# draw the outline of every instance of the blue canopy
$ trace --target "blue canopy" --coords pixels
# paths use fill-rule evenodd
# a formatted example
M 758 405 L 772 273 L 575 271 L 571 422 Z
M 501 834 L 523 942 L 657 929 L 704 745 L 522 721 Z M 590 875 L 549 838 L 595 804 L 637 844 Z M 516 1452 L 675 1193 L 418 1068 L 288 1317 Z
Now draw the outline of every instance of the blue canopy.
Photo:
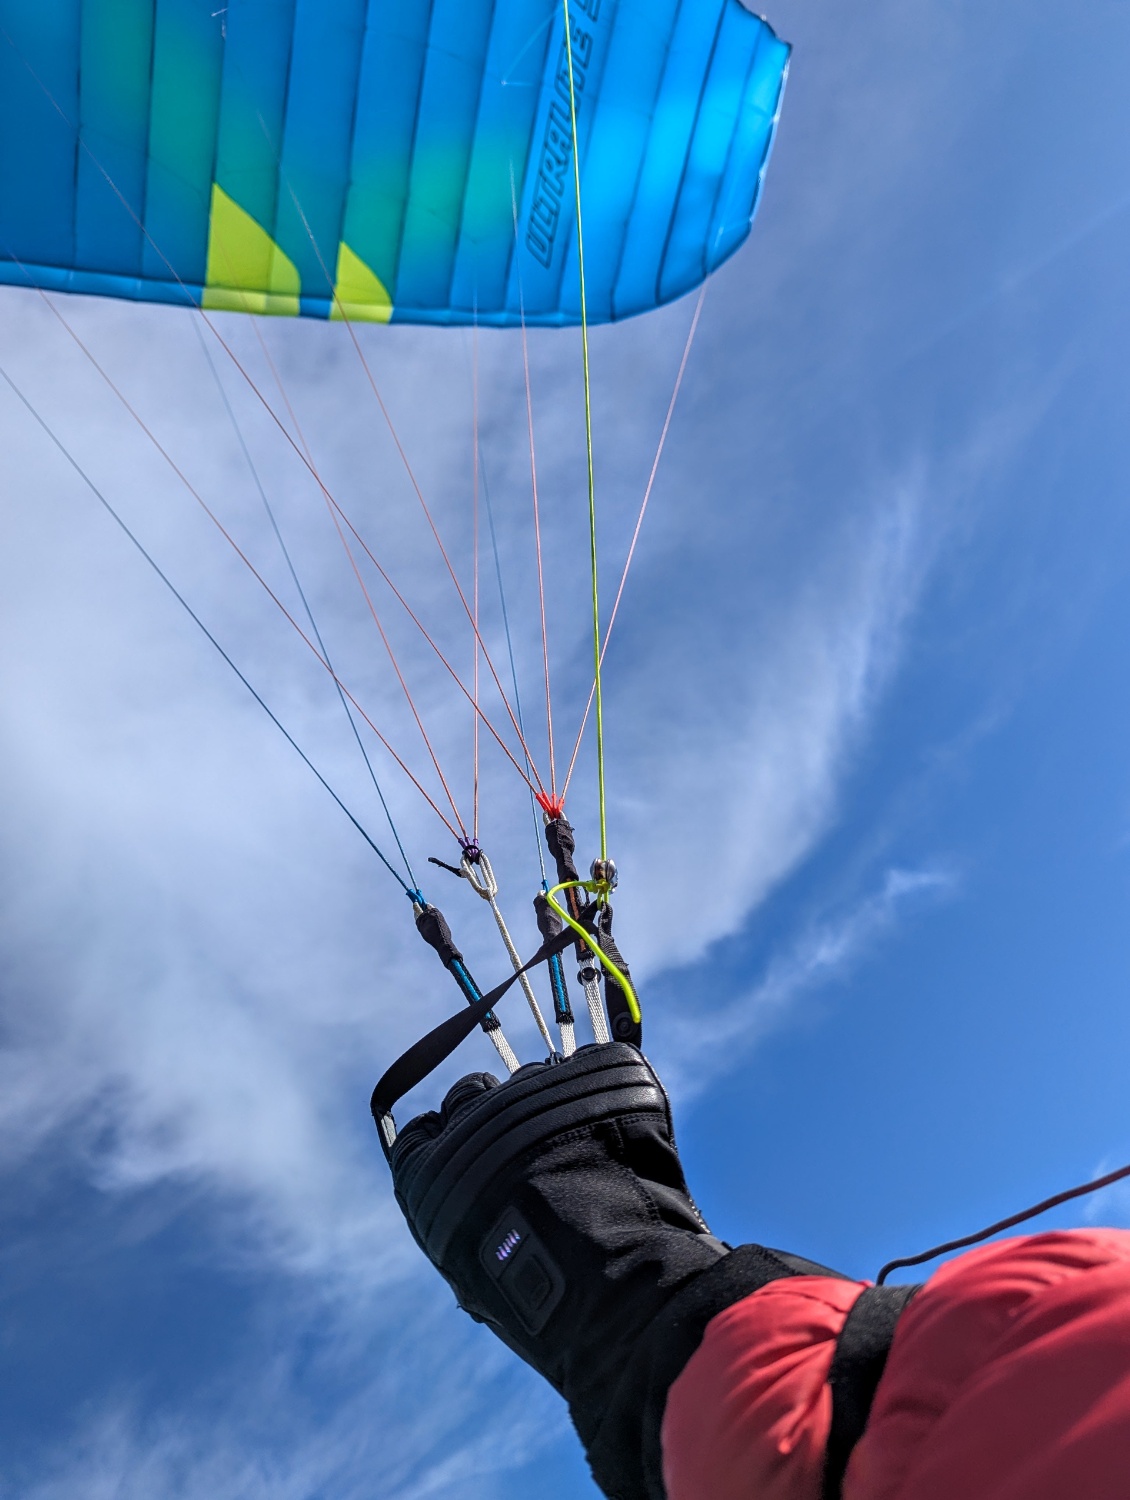
M 568 324 L 579 320 L 573 149 L 562 0 L 228 0 L 0 0 L 0 281 L 54 289 L 279 314 L 427 323 Z M 570 19 L 577 114 L 588 313 L 594 323 L 633 315 L 686 293 L 736 250 L 749 232 L 772 142 L 789 50 L 740 0 L 571 0 Z

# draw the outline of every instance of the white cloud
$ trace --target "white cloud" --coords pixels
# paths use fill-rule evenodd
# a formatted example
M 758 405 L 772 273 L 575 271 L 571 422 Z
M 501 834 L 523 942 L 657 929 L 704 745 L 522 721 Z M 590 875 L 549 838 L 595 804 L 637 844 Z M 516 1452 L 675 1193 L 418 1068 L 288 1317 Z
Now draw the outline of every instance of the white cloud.
M 413 1344 L 428 1330 L 444 1341 L 444 1359 L 416 1359 L 390 1326 L 369 1329 L 383 1336 L 371 1346 L 367 1371 L 359 1369 L 348 1392 L 328 1414 L 302 1399 L 290 1361 L 281 1356 L 241 1382 L 239 1391 L 153 1415 L 131 1401 L 111 1402 L 86 1414 L 70 1435 L 54 1443 L 50 1457 L 32 1476 L 11 1468 L 0 1480 L 1 1500 L 154 1500 L 310 1500 L 331 1493 L 343 1500 L 491 1500 L 500 1474 L 527 1463 L 561 1439 L 568 1424 L 563 1407 L 529 1371 L 511 1369 L 509 1357 L 489 1346 L 468 1348 L 459 1328 L 434 1328 L 425 1307 L 416 1304 Z
M 365 1107 L 367 1088 L 394 1054 L 453 1006 L 454 993 L 407 924 L 407 904 L 335 807 L 9 402 L 0 413 L 14 466 L 2 559 L 8 695 L 1 751 L 6 784 L 21 791 L 5 830 L 4 952 L 7 1045 L 0 1059 L 0 1147 L 10 1165 L 66 1140 L 101 1193 L 124 1200 L 166 1183 L 224 1226 L 211 1252 L 229 1264 L 280 1271 L 292 1286 L 284 1326 L 321 1314 L 342 1333 L 325 1357 L 336 1378 L 379 1357 L 387 1368 L 313 1430 L 286 1349 L 223 1416 L 184 1401 L 157 1414 L 126 1403 L 95 1412 L 19 1500 L 75 1494 L 229 1499 L 373 1494 L 400 1500 L 492 1496 L 497 1475 L 561 1436 L 563 1416 L 504 1355 L 484 1356 L 481 1329 L 464 1357 L 453 1311 L 431 1329 L 426 1272 L 400 1223 Z M 932 553 L 923 484 L 882 485 L 818 546 L 777 545 L 713 618 L 708 574 L 667 608 L 671 563 L 700 537 L 702 516 L 680 503 L 695 455 L 673 442 L 670 474 L 634 586 L 614 661 L 610 777 L 635 800 L 615 799 L 611 813 L 625 885 L 618 916 L 641 974 L 693 957 L 737 925 L 829 826 L 844 771 L 892 668 Z M 284 624 L 162 470 L 63 360 L 57 381 L 42 348 L 42 313 L 24 306 L 25 325 L 0 354 L 98 479 L 311 754 L 386 842 L 333 697 Z M 173 448 L 285 587 L 232 444 L 215 424 L 212 389 L 190 377 L 188 324 L 80 302 L 74 314 L 92 341 L 106 340 Z M 304 328 L 277 334 L 287 383 L 326 442 L 350 511 L 389 554 L 447 646 L 462 633 L 410 503 L 371 503 L 368 408 L 351 407 L 353 370 L 303 366 L 315 335 Z M 341 671 L 400 744 L 413 745 L 409 722 L 371 632 L 290 472 L 264 441 L 271 484 Z M 558 586 L 554 668 L 566 722 L 587 691 L 584 608 L 583 551 L 567 501 L 575 433 L 551 410 L 542 426 L 543 479 Z M 463 546 L 458 381 L 425 340 L 405 340 L 397 399 L 409 414 L 426 379 L 451 387 L 434 440 L 410 417 L 410 437 L 447 532 Z M 431 817 L 386 767 L 383 776 L 416 866 L 484 977 L 504 967 L 480 903 L 422 858 L 451 851 Z M 484 753 L 484 830 L 522 946 L 533 943 L 526 905 L 535 877 L 526 803 Z M 852 947 L 845 930 L 775 968 L 762 992 L 715 1017 L 736 1045 Z M 410 635 L 397 633 L 442 760 L 462 767 L 458 798 L 467 807 L 467 711 Z M 640 418 L 638 434 L 615 451 L 608 533 L 627 537 L 653 437 Z M 655 898 L 652 871 L 702 864 L 715 899 L 690 906 L 673 929 Z M 516 566 L 527 520 L 504 515 L 514 488 L 495 478 L 516 618 L 537 619 L 528 570 Z M 528 629 L 516 639 L 530 719 L 537 719 L 538 636 Z M 659 336 L 637 327 L 622 359 L 642 369 Z M 713 1061 L 689 1051 L 675 1085 L 685 1092 Z M 551 393 L 565 377 L 543 340 L 538 369 Z M 491 1056 L 478 1040 L 447 1067 L 450 1076 Z M 734 524 L 746 547 L 766 516 L 757 506 Z M 507 1026 L 528 1050 L 532 1029 L 513 1004 Z M 577 783 L 578 828 L 592 842 L 586 786 Z M 657 405 L 658 375 L 624 410 Z M 499 439 L 492 473 L 522 463 Z M 680 339 L 678 309 L 661 332 Z M 341 412 L 364 410 L 359 431 Z
M 362 1081 L 450 1006 L 452 993 L 406 923 L 407 905 L 332 804 L 11 398 L 2 409 L 13 474 L 5 518 L 6 776 L 22 797 L 9 829 L 9 1028 L 4 1113 L 6 1149 L 19 1155 L 65 1123 L 80 1141 L 97 1121 L 97 1179 L 109 1190 L 176 1177 L 245 1201 L 254 1231 L 292 1266 L 368 1265 L 362 1247 L 390 1210 L 364 1122 Z M 657 492 L 658 554 L 643 555 L 631 605 L 649 632 L 625 630 L 612 665 L 610 778 L 633 797 L 613 801 L 613 824 L 625 877 L 621 921 L 641 974 L 691 957 L 738 924 L 827 827 L 846 757 L 898 655 L 900 632 L 925 570 L 920 489 L 905 484 L 867 504 L 823 546 L 767 554 L 748 595 L 735 590 L 719 627 L 699 614 L 701 579 L 676 608 L 662 608 L 668 559 L 694 540 L 701 516 L 675 502 L 694 454 L 673 443 L 667 495 Z M 387 845 L 386 833 L 324 674 L 40 305 L 26 297 L 0 357 L 310 752 Z M 287 582 L 188 319 L 82 301 L 64 309 L 282 595 Z M 317 328 L 266 330 L 303 423 L 323 437 L 334 486 L 446 645 L 467 635 L 413 497 L 351 363 L 325 356 Z M 348 583 L 317 495 L 230 371 L 226 375 L 344 678 L 424 776 L 427 763 L 363 606 Z M 440 359 L 454 344 L 411 334 L 371 352 L 453 552 L 466 562 L 466 371 Z M 555 670 L 566 724 L 587 691 L 584 609 L 563 610 L 584 595 L 581 514 L 567 504 L 578 430 L 565 396 L 539 417 L 547 543 L 558 579 Z M 629 437 L 611 450 L 607 535 L 627 535 L 651 454 L 642 412 L 662 410 L 669 378 L 654 351 L 680 349 L 683 308 L 610 344 L 604 367 L 636 374 L 621 408 Z M 482 975 L 499 972 L 501 959 L 477 901 L 423 859 L 451 844 L 385 757 L 380 770 L 416 865 Z M 534 941 L 527 903 L 534 881 L 527 806 L 500 758 L 484 751 L 483 826 L 522 945 Z M 536 723 L 539 656 L 530 573 L 512 555 L 531 540 L 518 485 L 525 460 L 512 430 L 488 447 L 513 591 L 529 720 Z M 469 804 L 469 715 L 460 694 L 382 602 L 461 808 Z M 654 871 L 706 869 L 713 896 L 671 923 L 655 897 Z M 483 358 L 507 409 L 521 409 L 505 343 L 484 340 Z M 567 389 L 562 346 L 542 340 L 534 347 L 541 392 Z M 223 325 L 250 365 L 257 351 L 244 323 Z M 593 836 L 582 769 L 575 794 L 584 842 Z M 514 1006 L 512 1026 L 524 1044 L 531 1029 Z
M 169 1183 L 226 1215 L 228 1253 L 291 1275 L 297 1295 L 353 1309 L 355 1333 L 392 1364 L 316 1432 L 305 1427 L 285 1356 L 236 1413 L 169 1412 L 158 1422 L 124 1405 L 97 1415 L 18 1500 L 352 1496 L 420 1497 L 492 1495 L 491 1470 L 528 1454 L 558 1409 L 530 1407 L 532 1380 L 490 1413 L 490 1437 L 459 1437 L 439 1460 L 444 1410 L 458 1423 L 506 1390 L 506 1356 L 487 1368 L 475 1342 L 476 1408 L 452 1320 L 436 1325 L 411 1293 L 416 1253 L 399 1224 L 365 1108 L 367 1087 L 391 1057 L 454 1005 L 454 993 L 407 924 L 407 904 L 344 820 L 9 396 L 0 388 L 5 474 L 0 530 L 1 773 L 7 794 L 0 944 L 6 1050 L 0 1055 L 0 1151 L 9 1165 L 65 1138 L 108 1198 Z M 903 248 L 904 205 L 942 180 L 923 169 L 922 141 L 937 142 L 965 33 L 952 17 L 891 7 L 812 40 L 809 69 L 797 67 L 759 239 L 716 280 L 608 667 L 612 851 L 623 873 L 617 925 L 638 975 L 694 961 L 742 922 L 832 826 L 851 766 L 904 653 L 908 628 L 960 504 L 1033 418 L 1025 393 L 986 393 L 980 428 L 946 455 L 843 441 L 844 405 L 873 366 L 923 337 L 908 297 L 875 291 L 920 281 Z M 7 292 L 0 358 L 383 845 L 387 833 L 324 675 L 36 297 Z M 321 326 L 263 328 L 327 480 L 464 674 L 471 664 L 466 627 L 360 369 Z M 290 607 L 298 607 L 187 316 L 80 300 L 60 304 Z M 342 676 L 434 791 L 426 757 L 314 487 L 238 376 L 220 367 Z M 574 337 L 532 338 L 555 694 L 565 744 L 589 684 L 583 444 Z M 804 996 L 851 965 L 916 896 L 945 891 L 945 870 L 891 871 L 880 891 L 796 937 L 753 990 L 712 1011 L 709 1048 L 669 1012 L 663 1044 L 678 1092 L 692 1094 Z M 463 578 L 470 549 L 470 339 L 444 332 L 363 331 L 379 380 Z M 682 347 L 689 309 L 593 334 L 604 583 L 610 598 Z M 513 340 L 483 334 L 484 450 L 516 632 L 515 647 L 535 755 L 545 764 L 520 365 Z M 381 754 L 377 758 L 408 848 L 482 977 L 505 968 L 487 917 L 473 897 L 423 860 L 452 850 L 440 826 Z M 522 790 L 487 744 L 483 768 L 483 829 L 521 945 L 533 945 L 527 905 L 537 873 Z M 468 709 L 384 593 L 380 607 L 465 817 L 471 802 Z M 250 324 L 226 317 L 222 326 L 272 401 L 275 394 Z M 586 852 L 595 847 L 591 762 L 583 760 L 571 805 Z M 488 570 L 483 587 L 487 639 L 505 676 L 505 649 Z M 490 1057 L 477 1039 L 448 1073 Z M 532 1030 L 512 1005 L 514 1036 L 528 1046 Z M 950 315 L 941 295 L 927 333 Z
M 795 596 L 766 607 L 754 600 L 746 629 L 723 633 L 722 639 L 661 640 L 652 674 L 633 685 L 627 712 L 640 726 L 663 726 L 664 750 L 649 753 L 643 734 L 633 743 L 636 763 L 624 777 L 638 792 L 626 811 L 629 882 L 620 904 L 645 970 L 691 961 L 714 940 L 735 931 L 769 891 L 807 854 L 835 814 L 839 789 L 876 701 L 897 662 L 906 620 L 918 596 L 928 554 L 921 540 L 921 497 L 904 486 L 856 529 L 830 557 L 816 559 L 815 576 L 797 580 Z M 675 887 L 702 897 L 680 904 L 679 921 L 671 922 L 668 892 L 655 879 L 657 871 L 670 871 Z

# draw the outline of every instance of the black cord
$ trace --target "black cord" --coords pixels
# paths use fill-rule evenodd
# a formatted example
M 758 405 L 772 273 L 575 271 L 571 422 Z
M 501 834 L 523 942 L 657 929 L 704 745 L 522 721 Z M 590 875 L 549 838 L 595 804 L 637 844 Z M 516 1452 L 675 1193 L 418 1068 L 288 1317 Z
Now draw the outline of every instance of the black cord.
M 1130 1176 L 1130 1163 L 1095 1180 L 1054 1195 L 1024 1210 L 973 1234 L 941 1244 L 915 1256 L 892 1260 L 882 1267 L 876 1278 L 876 1285 L 882 1285 L 891 1271 L 921 1264 L 944 1254 L 979 1243 L 1004 1230 L 1026 1221 L 1063 1203 L 1101 1189 Z

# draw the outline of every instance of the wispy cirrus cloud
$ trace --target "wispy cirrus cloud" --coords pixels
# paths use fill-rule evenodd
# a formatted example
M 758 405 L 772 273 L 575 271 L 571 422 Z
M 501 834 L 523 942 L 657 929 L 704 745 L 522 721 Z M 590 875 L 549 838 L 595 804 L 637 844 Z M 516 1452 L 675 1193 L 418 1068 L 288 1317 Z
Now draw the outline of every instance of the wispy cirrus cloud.
M 392 1210 L 374 1191 L 372 1148 L 361 1107 L 365 1081 L 450 1003 L 432 959 L 412 933 L 405 900 L 237 682 L 126 547 L 77 480 L 11 410 L 15 471 L 40 500 L 13 510 L 5 602 L 12 684 L 4 746 L 9 782 L 23 787 L 22 808 L 8 826 L 7 955 L 14 996 L 6 1061 L 6 1150 L 19 1156 L 65 1126 L 98 1141 L 90 1166 L 107 1189 L 181 1179 L 245 1199 L 257 1228 L 286 1260 L 329 1266 Z M 632 608 L 651 625 L 618 641 L 610 706 L 610 783 L 615 849 L 625 875 L 619 918 L 641 975 L 690 959 L 737 926 L 828 827 L 844 769 L 891 674 L 933 554 L 925 486 L 898 483 L 824 538 L 761 556 L 752 589 L 733 588 L 720 615 L 708 571 L 698 572 L 672 608 L 662 562 L 695 538 L 697 515 L 668 501 L 655 554 L 643 557 Z M 322 768 L 388 841 L 332 688 L 276 609 L 153 455 L 124 441 L 84 372 L 63 366 L 83 393 L 73 447 L 166 563 Z M 199 434 L 215 431 L 215 388 L 185 374 L 200 352 L 188 325 L 168 325 L 181 361 L 144 342 L 142 314 L 130 346 L 117 308 L 79 304 L 85 338 L 104 341 L 156 415 L 169 449 L 200 465 L 202 491 L 223 499 L 280 591 L 286 580 L 231 434 L 201 452 Z M 341 560 L 318 533 L 326 517 L 298 503 L 285 469 L 275 485 L 336 659 L 353 667 L 369 710 L 410 744 L 405 706 L 360 603 L 331 579 Z M 385 758 L 379 767 L 418 877 L 447 909 L 478 973 L 497 972 L 500 957 L 476 901 L 425 864 L 426 852 L 449 852 L 426 807 Z M 524 794 L 501 793 L 501 757 L 484 762 L 483 833 L 518 921 L 536 877 Z M 454 632 L 460 612 L 409 497 L 365 514 L 435 618 Z M 440 760 L 465 768 L 471 740 L 465 701 L 419 641 L 401 633 Z M 441 423 L 445 441 L 428 445 L 419 413 L 409 427 L 456 531 L 465 437 Z M 709 868 L 716 896 L 671 923 L 651 898 L 653 870 Z M 556 642 L 564 701 L 584 703 L 585 623 L 581 611 Z M 283 368 L 297 408 L 332 426 L 326 369 Z M 340 490 L 367 506 L 366 438 L 345 432 L 335 456 Z M 546 421 L 544 479 L 552 491 L 574 448 L 561 417 Z M 405 344 L 408 387 L 433 366 L 434 341 Z M 25 358 L 21 379 L 51 412 L 51 386 L 38 356 Z M 582 848 L 593 843 L 588 783 L 578 781 Z M 24 306 L 26 328 L 61 337 L 40 305 Z M 519 637 L 527 689 L 539 673 L 535 640 Z M 655 336 L 643 328 L 616 357 L 631 364 Z M 561 356 L 542 348 L 543 374 L 552 388 Z M 749 538 L 761 522 L 735 509 L 735 531 Z M 515 1006 L 511 1023 L 524 1046 L 531 1030 Z M 671 452 L 675 490 L 690 453 Z M 344 391 L 357 379 L 349 367 L 330 372 Z M 418 741 L 412 764 L 428 768 Z
M 400 1224 L 364 1107 L 368 1086 L 391 1056 L 454 1003 L 430 956 L 414 939 L 404 901 L 292 754 L 176 616 L 74 484 L 19 431 L 26 494 L 38 474 L 39 504 L 8 519 L 22 547 L 6 551 L 9 659 L 17 687 L 4 728 L 5 773 L 23 796 L 5 831 L 6 1043 L 0 1113 L 9 1168 L 39 1153 L 66 1155 L 109 1204 L 169 1190 L 221 1224 L 209 1251 L 216 1277 L 253 1268 L 288 1288 L 262 1294 L 262 1312 L 285 1321 L 294 1350 L 317 1311 L 367 1345 L 335 1340 L 322 1357 L 328 1387 L 359 1386 L 313 1427 L 291 1349 L 260 1360 L 270 1374 L 221 1417 L 198 1402 L 113 1404 L 70 1416 L 73 1436 L 21 1480 L 20 1499 L 55 1500 L 87 1473 L 89 1493 L 202 1496 L 370 1494 L 376 1468 L 383 1497 L 478 1496 L 562 1431 L 559 1408 L 530 1408 L 529 1383 L 477 1352 L 460 1365 L 454 1312 L 429 1338 L 429 1302 L 406 1291 L 426 1273 Z M 684 545 L 694 520 L 675 511 L 635 586 L 647 632 L 627 633 L 617 668 L 613 784 L 634 788 L 612 808 L 626 884 L 620 917 L 641 974 L 691 959 L 733 928 L 811 848 L 833 815 L 844 769 L 894 668 L 932 553 L 922 529 L 922 491 L 899 486 L 823 548 L 785 549 L 761 569 L 774 588 L 735 593 L 720 646 L 716 618 L 694 618 L 711 587 L 699 577 L 675 611 L 663 608 L 663 558 Z M 334 782 L 362 795 L 364 786 L 327 685 L 279 650 L 276 618 L 222 553 L 191 511 L 177 523 L 153 473 L 134 473 L 91 426 L 85 460 L 141 524 L 152 519 L 165 555 Z M 644 900 L 649 869 L 701 861 L 716 873 L 724 898 L 673 927 Z M 365 625 L 315 568 L 316 605 L 377 705 L 403 717 L 394 689 L 372 668 Z M 823 958 L 782 964 L 760 998 L 722 1013 L 727 1038 L 752 1038 L 750 1014 L 782 1009 L 832 966 L 826 933 Z M 489 842 L 499 871 L 530 866 L 528 808 L 512 796 L 490 802 Z M 470 895 L 454 885 L 437 891 L 479 973 L 498 971 L 499 958 Z M 466 752 L 467 726 L 457 691 L 428 673 L 423 698 L 442 756 Z M 175 363 L 164 419 L 182 449 L 210 424 Z M 447 852 L 402 789 L 393 803 L 412 850 Z M 410 535 L 403 567 L 429 601 L 436 589 L 433 562 Z M 209 454 L 213 486 L 242 494 L 233 455 Z M 564 651 L 563 683 L 578 701 L 588 682 Z M 396 1391 L 366 1374 L 373 1360 L 396 1371 Z M 516 1006 L 507 1021 L 523 1050 L 531 1045 Z M 94 307 L 86 317 L 121 338 L 111 313 Z M 466 1429 L 489 1400 L 489 1436 Z M 584 622 L 573 626 L 577 661 L 585 662 Z M 119 356 L 145 364 L 141 340 Z M 304 548 L 330 569 L 319 543 Z M 539 666 L 527 638 L 527 672 Z
M 305 1385 L 285 1350 L 244 1377 L 237 1392 L 215 1390 L 174 1410 L 155 1411 L 130 1398 L 92 1403 L 66 1434 L 58 1434 L 49 1456 L 26 1467 L 8 1462 L 0 1487 L 2 1500 L 60 1500 L 80 1494 L 86 1500 L 150 1500 L 157 1494 L 175 1500 L 306 1500 L 329 1492 L 348 1500 L 489 1500 L 501 1474 L 524 1466 L 561 1439 L 567 1425 L 563 1407 L 526 1371 L 514 1372 L 492 1344 L 467 1349 L 465 1333 L 449 1315 L 438 1328 L 424 1301 L 409 1299 L 416 1332 L 411 1342 L 397 1336 L 396 1326 L 370 1325 L 376 1338 L 364 1362 L 338 1354 L 335 1385 L 347 1366 L 351 1380 L 328 1411 Z M 430 1330 L 444 1345 L 443 1360 L 419 1356 L 419 1334 Z
M 4 698 L 0 766 L 4 784 L 0 1153 L 11 1182 L 32 1159 L 67 1160 L 108 1206 L 110 1250 L 131 1205 L 168 1193 L 207 1233 L 201 1254 L 212 1286 L 254 1272 L 239 1294 L 278 1339 L 250 1345 L 216 1320 L 224 1356 L 191 1371 L 171 1397 L 145 1381 L 183 1356 L 153 1328 L 126 1395 L 50 1396 L 11 1499 L 307 1500 L 311 1496 L 477 1500 L 564 1431 L 561 1408 L 457 1315 L 401 1228 L 365 1109 L 368 1086 L 393 1055 L 457 1002 L 412 929 L 403 895 L 16 407 L 0 392 L 6 466 L 0 565 Z M 643 980 L 708 958 L 812 852 L 836 821 L 855 762 L 897 677 L 938 564 L 978 533 L 978 498 L 1041 412 L 1047 394 L 1019 368 L 961 374 L 975 416 L 873 418 L 892 369 L 952 326 L 952 287 L 980 263 L 914 249 L 938 244 L 980 120 L 951 108 L 969 82 L 970 11 L 889 4 L 860 17 L 807 20 L 758 237 L 714 285 L 608 665 L 612 851 L 624 874 L 616 921 Z M 0 356 L 377 838 L 382 816 L 324 673 L 36 298 L 7 293 Z M 466 622 L 358 367 L 316 327 L 264 329 L 322 473 L 466 679 L 472 664 Z M 292 610 L 299 607 L 189 319 L 151 310 L 69 301 L 72 319 Z M 659 1053 L 678 1093 L 692 1097 L 805 999 L 849 972 L 919 903 L 945 898 L 957 879 L 943 864 L 890 869 L 871 890 L 779 937 L 758 983 L 714 1006 L 707 1037 L 668 1011 Z M 448 809 L 317 491 L 238 374 L 220 371 L 341 673 L 447 813 Z M 581 413 L 575 339 L 531 340 L 559 734 L 577 722 L 590 681 Z M 457 335 L 365 329 L 365 346 L 464 582 L 471 548 L 470 340 Z M 593 335 L 605 596 L 614 588 L 685 336 L 688 308 Z M 532 747 L 544 769 L 538 616 L 520 366 L 514 342 L 482 334 L 483 446 Z M 387 595 L 379 607 L 464 817 L 472 804 L 467 703 Z M 377 762 L 407 847 L 481 977 L 506 967 L 487 919 L 471 894 L 424 864 L 452 840 L 380 751 Z M 484 737 L 481 828 L 525 944 L 537 870 L 524 791 Z M 587 854 L 596 850 L 589 744 L 570 804 Z M 224 326 L 273 401 L 272 380 L 250 331 L 231 318 Z M 485 577 L 484 631 L 505 680 L 507 648 Z M 447 1074 L 492 1059 L 477 1038 Z M 529 1056 L 533 1037 L 515 1005 L 507 1023 Z
M 839 911 L 808 921 L 787 945 L 772 956 L 762 977 L 751 988 L 703 1014 L 678 1009 L 665 1015 L 665 1037 L 660 1045 L 665 1077 L 681 1100 L 693 1099 L 722 1073 L 727 1072 L 769 1032 L 778 1027 L 793 1008 L 828 985 L 847 979 L 855 966 L 866 959 L 887 934 L 925 903 L 950 898 L 960 886 L 955 870 L 940 864 L 917 869 L 889 868 L 877 888 Z
M 1099 1225 L 1130 1225 L 1130 1183 L 1125 1179 L 1093 1193 L 1086 1201 L 1085 1218 L 1088 1223 Z M 1100 1178 L 1122 1166 L 1130 1153 L 1124 1151 L 1118 1155 L 1109 1155 L 1094 1169 L 1093 1178 Z

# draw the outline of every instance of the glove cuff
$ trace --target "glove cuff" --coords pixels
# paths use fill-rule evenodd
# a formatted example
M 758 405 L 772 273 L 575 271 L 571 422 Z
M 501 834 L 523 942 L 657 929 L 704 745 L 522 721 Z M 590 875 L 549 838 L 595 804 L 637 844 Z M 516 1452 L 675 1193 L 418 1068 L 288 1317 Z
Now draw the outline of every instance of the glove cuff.
M 609 1401 L 598 1411 L 581 1402 L 570 1405 L 571 1414 L 597 1484 L 610 1500 L 665 1500 L 662 1466 L 661 1429 L 668 1391 L 700 1344 L 710 1321 L 719 1313 L 774 1280 L 799 1275 L 823 1275 L 843 1279 L 840 1274 L 796 1256 L 754 1245 L 737 1247 L 674 1294 L 643 1331 Z

